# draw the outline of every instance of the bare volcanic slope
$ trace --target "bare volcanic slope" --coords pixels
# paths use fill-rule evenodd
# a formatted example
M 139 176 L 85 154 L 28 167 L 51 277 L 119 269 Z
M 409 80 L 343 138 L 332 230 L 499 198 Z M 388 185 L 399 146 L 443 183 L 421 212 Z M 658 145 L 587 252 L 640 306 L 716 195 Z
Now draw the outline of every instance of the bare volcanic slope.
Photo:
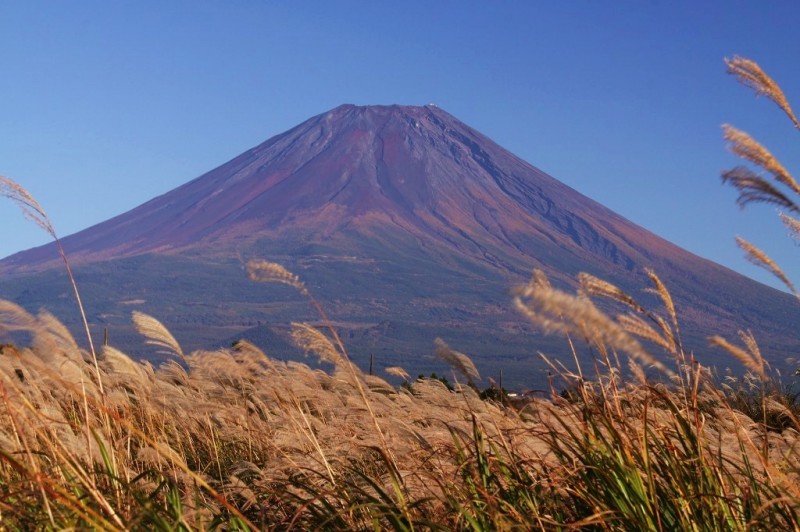
M 485 370 L 531 363 L 536 350 L 553 342 L 531 334 L 509 308 L 507 291 L 537 266 L 565 283 L 579 271 L 589 271 L 636 293 L 646 285 L 642 269 L 652 267 L 667 281 L 685 320 L 684 330 L 692 347 L 705 353 L 704 336 L 718 332 L 730 334 L 739 328 L 752 328 L 776 361 L 796 350 L 798 342 L 784 335 L 800 314 L 789 297 L 685 251 L 635 225 L 533 167 L 437 107 L 344 105 L 318 116 L 246 152 L 218 168 L 124 214 L 62 240 L 93 300 L 96 325 L 124 327 L 131 308 L 141 307 L 186 334 L 186 342 L 220 342 L 244 333 L 256 340 L 281 337 L 281 324 L 293 319 L 313 318 L 292 293 L 250 285 L 241 272 L 241 260 L 257 256 L 280 262 L 303 277 L 341 326 L 357 355 L 376 352 L 413 369 L 423 367 L 434 336 L 442 336 L 458 348 L 473 353 Z M 57 255 L 50 245 L 15 254 L 0 262 L 0 293 L 28 305 L 52 306 L 52 297 L 66 291 L 57 280 Z
M 398 229 L 426 246 L 447 249 L 506 271 L 528 271 L 538 252 L 525 244 L 535 241 L 549 242 L 632 268 L 636 253 L 620 234 L 620 228 L 628 229 L 626 221 L 523 162 L 445 112 L 433 106 L 422 107 L 380 106 L 358 107 L 346 105 L 314 118 L 248 151 L 216 169 L 129 212 L 63 240 L 73 259 L 87 262 L 154 252 L 232 248 L 258 237 L 303 233 L 326 241 L 346 229 L 364 233 Z M 5 259 L 0 266 L 7 273 L 36 269 L 56 258 L 46 245 Z

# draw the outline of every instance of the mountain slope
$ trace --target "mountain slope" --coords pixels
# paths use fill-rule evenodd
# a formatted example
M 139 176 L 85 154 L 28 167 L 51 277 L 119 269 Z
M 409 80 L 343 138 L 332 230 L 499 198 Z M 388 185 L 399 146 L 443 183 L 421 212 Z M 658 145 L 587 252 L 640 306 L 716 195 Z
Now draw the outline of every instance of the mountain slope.
M 319 232 L 323 239 L 350 225 L 362 231 L 371 226 L 393 226 L 413 235 L 512 269 L 491 253 L 496 250 L 503 259 L 526 263 L 533 253 L 522 245 L 533 238 L 567 246 L 569 239 L 579 248 L 632 268 L 635 253 L 620 235 L 635 228 L 620 217 L 533 168 L 436 107 L 367 107 L 341 106 L 272 139 L 199 178 L 118 217 L 63 240 L 72 257 L 94 260 L 214 245 L 230 246 L 257 233 L 278 234 L 285 231 Z M 15 255 L 0 263 L 4 273 L 35 267 L 47 258 L 47 247 Z
M 95 321 L 124 329 L 130 300 L 140 300 L 172 327 L 185 327 L 188 341 L 212 342 L 226 337 L 205 330 L 200 335 L 193 323 L 228 325 L 232 337 L 253 322 L 280 324 L 298 317 L 313 318 L 285 293 L 253 288 L 241 273 L 241 259 L 257 256 L 279 261 L 303 277 L 344 329 L 357 355 L 383 348 L 413 365 L 429 352 L 434 333 L 466 340 L 456 348 L 473 352 L 489 369 L 503 357 L 529 361 L 530 353 L 555 341 L 536 336 L 508 309 L 508 288 L 525 280 L 532 267 L 544 269 L 558 281 L 567 282 L 579 271 L 589 271 L 636 293 L 646 285 L 643 268 L 654 268 L 667 282 L 687 323 L 684 329 L 691 347 L 705 352 L 704 336 L 749 327 L 762 332 L 775 360 L 796 350 L 797 342 L 782 335 L 800 316 L 791 298 L 685 251 L 639 227 L 533 167 L 437 107 L 366 106 L 343 105 L 271 139 L 202 176 L 117 217 L 63 239 L 63 245 L 97 295 Z M 50 268 L 58 265 L 53 246 L 43 246 L 0 260 L 0 292 L 27 305 L 52 305 L 53 292 L 40 288 Z M 273 309 L 265 302 L 283 297 L 285 305 Z M 248 299 L 253 292 L 264 296 L 257 302 Z

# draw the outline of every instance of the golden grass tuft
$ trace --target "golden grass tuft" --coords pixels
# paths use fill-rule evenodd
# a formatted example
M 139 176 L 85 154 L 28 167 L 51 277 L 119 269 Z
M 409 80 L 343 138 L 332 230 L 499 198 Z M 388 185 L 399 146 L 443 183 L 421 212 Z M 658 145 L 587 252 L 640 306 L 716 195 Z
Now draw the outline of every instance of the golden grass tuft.
M 330 363 L 339 366 L 343 365 L 344 361 L 341 355 L 333 344 L 330 339 L 317 329 L 310 325 L 305 323 L 292 323 L 291 335 L 295 344 L 307 353 L 310 352 L 315 353 L 321 361 Z
M 103 394 L 103 385 L 98 368 L 97 357 L 82 300 L 65 251 L 58 237 L 54 227 L 44 210 L 28 191 L 15 181 L 0 175 L 0 195 L 9 199 L 20 207 L 25 217 L 35 223 L 52 237 L 65 268 L 73 290 L 81 317 L 97 379 L 97 384 Z
M 753 351 L 743 349 L 731 343 L 724 338 L 718 335 L 714 335 L 709 338 L 709 343 L 714 346 L 717 346 L 725 350 L 746 367 L 760 376 L 765 376 L 765 370 L 763 361 L 758 350 Z M 751 344 L 747 346 L 751 349 Z
M 793 284 L 778 265 L 764 252 L 752 244 L 741 237 L 736 237 L 736 244 L 745 252 L 745 257 L 752 263 L 769 271 L 783 283 L 795 296 L 800 297 L 795 289 Z
M 678 321 L 676 309 L 670 293 L 658 275 L 651 268 L 646 268 L 645 272 L 654 286 L 653 290 L 660 298 L 665 307 L 672 322 L 676 332 L 678 331 Z
M 759 166 L 773 175 L 777 181 L 788 187 L 796 194 L 800 194 L 800 186 L 782 164 L 763 146 L 745 132 L 737 129 L 727 124 L 723 124 L 723 137 L 726 142 L 730 151 L 741 158 Z
M 185 360 L 185 356 L 182 349 L 177 341 L 167 328 L 159 321 L 153 317 L 138 311 L 133 311 L 132 318 L 135 327 L 139 334 L 145 337 L 147 344 L 161 348 L 160 354 L 171 354 Z
M 407 371 L 401 367 L 397 366 L 394 366 L 385 368 L 385 372 L 390 375 L 401 378 L 405 381 L 409 381 L 409 375 Z
M 44 210 L 28 191 L 16 182 L 11 179 L 4 176 L 0 176 L 0 196 L 8 198 L 20 208 L 26 218 L 33 222 L 53 237 L 57 239 L 55 230 Z
M 626 293 L 616 286 L 587 273 L 580 273 L 578 278 L 581 288 L 589 294 L 608 298 L 628 306 L 638 312 L 642 312 L 644 309 L 634 298 Z
M 735 56 L 731 59 L 725 58 L 726 65 L 729 74 L 735 75 L 739 82 L 755 91 L 757 95 L 764 95 L 775 103 L 790 119 L 798 129 L 800 125 L 780 86 L 768 75 L 761 68 L 755 61 L 737 56 Z
M 796 239 L 800 239 L 800 220 L 786 214 L 780 212 L 780 217 L 785 226 L 789 231 L 789 237 Z
M 674 339 L 671 335 L 666 337 L 660 334 L 646 321 L 640 317 L 634 314 L 625 314 L 617 317 L 617 321 L 626 332 L 640 338 L 654 343 L 669 352 L 674 352 L 677 348 Z
M 623 352 L 642 363 L 652 366 L 668 374 L 672 374 L 671 370 L 651 355 L 620 325 L 594 305 L 589 298 L 581 294 L 571 295 L 552 287 L 542 272 L 535 272 L 530 282 L 517 290 L 513 300 L 515 307 L 546 333 L 554 332 L 566 335 L 577 335 L 587 340 L 590 345 L 599 348 L 607 346 L 613 350 Z M 620 297 L 613 291 L 615 297 Z
M 299 277 L 288 270 L 279 264 L 261 259 L 252 259 L 247 262 L 246 267 L 246 271 L 249 278 L 256 282 L 285 284 L 293 287 L 305 296 L 309 295 L 308 291 L 304 284 L 300 281 Z
M 436 348 L 435 353 L 439 359 L 447 363 L 450 367 L 461 375 L 469 382 L 476 380 L 480 380 L 480 375 L 472 360 L 466 355 L 451 348 L 445 341 L 440 338 L 436 338 L 434 342 Z

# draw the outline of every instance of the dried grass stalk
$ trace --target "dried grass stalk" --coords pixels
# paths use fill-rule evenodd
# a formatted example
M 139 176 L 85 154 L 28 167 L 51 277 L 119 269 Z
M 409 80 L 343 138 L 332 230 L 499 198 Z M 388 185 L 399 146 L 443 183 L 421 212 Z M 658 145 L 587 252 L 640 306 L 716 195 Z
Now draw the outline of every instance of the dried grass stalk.
M 344 360 L 329 338 L 317 329 L 310 325 L 305 323 L 294 323 L 293 321 L 291 335 L 293 340 L 296 345 L 307 353 L 312 352 L 316 354 L 321 361 L 330 363 L 339 366 L 344 364 Z
M 777 104 L 780 109 L 784 111 L 796 127 L 800 129 L 800 125 L 779 85 L 769 76 L 765 73 L 757 63 L 751 60 L 737 56 L 735 56 L 731 59 L 725 58 L 728 73 L 736 76 L 740 83 L 753 89 L 757 95 L 763 95 L 767 97 Z
M 579 334 L 603 351 L 607 346 L 625 353 L 641 362 L 657 368 L 668 375 L 673 375 L 672 371 L 645 351 L 639 342 L 629 334 L 617 323 L 597 308 L 587 297 L 579 295 L 573 296 L 551 287 L 537 280 L 539 276 L 535 276 L 527 285 L 517 290 L 514 300 L 514 306 L 546 332 L 557 332 L 563 334 Z
M 641 313 L 645 313 L 645 309 L 632 297 L 616 286 L 608 282 L 586 273 L 581 273 L 577 276 L 581 286 L 588 294 L 602 296 L 623 304 Z
M 474 380 L 480 380 L 480 375 L 476 367 L 470 358 L 463 353 L 454 350 L 445 342 L 440 338 L 436 338 L 434 342 L 436 347 L 436 357 L 447 363 L 456 371 L 462 375 L 470 382 Z
M 55 239 L 57 239 L 55 230 L 44 210 L 32 196 L 20 185 L 14 181 L 4 176 L 0 176 L 0 196 L 5 197 L 9 199 L 20 207 L 25 218 L 35 223 L 49 234 Z
M 777 205 L 794 212 L 800 212 L 800 207 L 784 193 L 764 178 L 756 174 L 746 167 L 739 166 L 722 173 L 721 177 L 724 183 L 728 183 L 735 187 L 739 193 L 737 200 L 737 204 L 743 208 L 750 203 L 764 203 Z
M 56 341 L 67 353 L 76 352 L 79 350 L 78 346 L 69 330 L 52 314 L 45 310 L 41 310 L 38 316 L 38 322 Z
M 139 384 L 145 381 L 144 377 L 143 366 L 135 362 L 124 353 L 108 345 L 104 345 L 102 349 L 103 357 L 103 366 L 108 372 L 128 377 L 131 384 Z
M 722 127 L 724 133 L 723 137 L 728 144 L 728 148 L 732 153 L 761 167 L 773 175 L 777 181 L 788 187 L 797 194 L 800 194 L 800 186 L 797 182 L 780 162 L 762 145 L 745 132 L 737 129 L 725 123 Z
M 676 331 L 678 330 L 678 323 L 676 310 L 670 293 L 666 286 L 652 269 L 646 267 L 645 271 L 648 277 L 654 286 L 653 292 L 657 294 L 661 299 L 672 321 Z
M 82 300 L 65 251 L 50 220 L 43 209 L 27 190 L 14 181 L 4 176 L 0 176 L 0 196 L 8 198 L 20 207 L 25 217 L 38 225 L 52 237 L 63 262 L 75 295 L 87 339 L 99 386 L 102 394 L 103 388 L 97 361 L 97 357 Z
M 156 346 L 165 349 L 159 352 L 165 354 L 175 354 L 186 362 L 186 358 L 178 342 L 166 327 L 159 321 L 153 317 L 138 311 L 133 311 L 132 318 L 137 331 L 145 337 L 147 344 Z
M 394 367 L 389 367 L 385 368 L 385 372 L 390 375 L 401 378 L 408 382 L 409 378 L 409 373 L 401 367 L 397 366 L 392 366 Z
M 765 375 L 763 360 L 760 357 L 760 352 L 757 356 L 729 342 L 724 338 L 718 335 L 715 335 L 709 338 L 709 343 L 713 346 L 721 347 L 734 357 L 746 367 L 756 373 L 763 379 Z
M 620 325 L 625 331 L 638 337 L 653 342 L 673 354 L 676 350 L 674 339 L 670 336 L 666 338 L 661 335 L 644 320 L 637 315 L 629 314 L 617 316 L 617 320 Z
M 36 328 L 37 322 L 36 318 L 20 306 L 10 301 L 4 300 L 0 300 L 0 331 L 5 330 L 11 331 L 32 330 Z
M 739 331 L 739 337 L 746 346 L 756 362 L 761 369 L 760 374 L 764 373 L 765 364 L 756 340 L 752 332 L 748 330 L 749 331 Z
M 780 213 L 780 217 L 782 221 L 785 226 L 789 231 L 789 236 L 795 239 L 800 239 L 800 220 L 786 214 Z
M 293 287 L 306 297 L 310 294 L 304 284 L 300 281 L 299 277 L 291 272 L 281 265 L 261 259 L 252 259 L 247 262 L 246 267 L 247 274 L 250 279 L 256 282 L 285 284 Z
M 794 295 L 799 297 L 792 283 L 776 263 L 764 252 L 741 237 L 736 237 L 737 244 L 745 253 L 746 258 L 755 265 L 762 267 L 768 270 L 786 285 Z

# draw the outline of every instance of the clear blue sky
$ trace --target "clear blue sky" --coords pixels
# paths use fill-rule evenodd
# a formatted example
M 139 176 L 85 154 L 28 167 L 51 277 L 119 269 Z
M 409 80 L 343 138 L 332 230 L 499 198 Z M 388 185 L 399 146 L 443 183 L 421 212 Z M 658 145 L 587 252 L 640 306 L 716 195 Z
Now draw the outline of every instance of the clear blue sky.
M 16 179 L 41 202 L 62 237 L 123 212 L 204 173 L 266 139 L 339 104 L 436 104 L 529 162 L 639 224 L 696 253 L 766 282 L 772 278 L 744 261 L 733 240 L 738 233 L 764 248 L 800 283 L 797 251 L 770 207 L 736 208 L 734 191 L 720 184 L 719 171 L 738 162 L 724 150 L 719 126 L 726 121 L 748 131 L 772 149 L 785 165 L 800 175 L 800 137 L 772 104 L 740 86 L 724 72 L 723 57 L 739 54 L 756 60 L 779 82 L 800 112 L 800 3 L 751 1 L 377 2 L 272 2 L 253 0 L 202 1 L 0 1 L 0 174 Z M 46 242 L 49 238 L 8 203 L 0 205 L 0 257 Z

